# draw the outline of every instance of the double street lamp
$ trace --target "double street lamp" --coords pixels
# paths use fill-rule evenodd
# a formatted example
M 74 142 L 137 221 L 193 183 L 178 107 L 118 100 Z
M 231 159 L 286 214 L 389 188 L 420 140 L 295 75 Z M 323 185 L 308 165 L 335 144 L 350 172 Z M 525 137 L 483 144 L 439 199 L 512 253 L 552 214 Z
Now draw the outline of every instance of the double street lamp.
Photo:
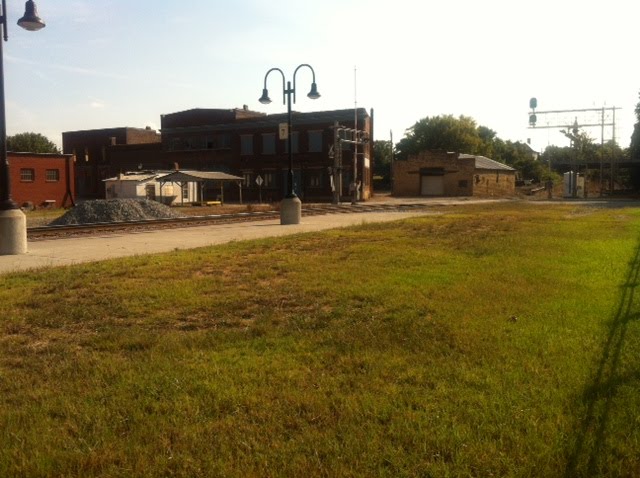
M 7 155 L 6 134 L 6 117 L 5 108 L 2 42 L 0 39 L 0 255 L 11 255 L 27 253 L 26 217 L 11 197 L 11 190 L 9 166 Z M 25 5 L 25 15 L 17 21 L 18 25 L 29 31 L 36 31 L 45 27 L 45 23 L 39 18 L 35 4 L 32 0 L 28 0 Z M 4 41 L 8 41 L 6 0 L 2 0 L 2 9 L 0 20 Z
M 281 204 L 280 212 L 281 224 L 299 224 L 301 220 L 301 201 L 296 195 L 294 189 L 293 157 L 292 154 L 292 112 L 291 107 L 293 94 L 293 104 L 296 100 L 296 75 L 299 69 L 303 67 L 308 67 L 312 73 L 311 91 L 306 95 L 311 99 L 317 99 L 321 96 L 318 92 L 313 68 L 307 64 L 301 64 L 295 70 L 293 76 L 293 88 L 290 80 L 286 82 L 285 88 L 285 76 L 282 70 L 278 68 L 272 68 L 265 74 L 263 92 L 259 102 L 263 104 L 271 104 L 267 87 L 267 79 L 270 73 L 277 70 L 282 76 L 283 94 L 283 104 L 287 104 L 288 115 L 287 132 L 288 158 L 288 178 L 287 193 Z

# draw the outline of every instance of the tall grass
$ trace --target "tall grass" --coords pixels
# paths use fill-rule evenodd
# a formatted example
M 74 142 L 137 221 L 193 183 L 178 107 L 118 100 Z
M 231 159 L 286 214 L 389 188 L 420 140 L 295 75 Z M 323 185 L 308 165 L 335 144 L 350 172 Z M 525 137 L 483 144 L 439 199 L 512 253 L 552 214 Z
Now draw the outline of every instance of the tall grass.
M 3 276 L 0 286 L 0 476 L 604 476 L 640 475 L 640 329 L 636 291 L 640 266 L 640 210 L 514 205 L 459 207 L 437 216 L 203 249 Z

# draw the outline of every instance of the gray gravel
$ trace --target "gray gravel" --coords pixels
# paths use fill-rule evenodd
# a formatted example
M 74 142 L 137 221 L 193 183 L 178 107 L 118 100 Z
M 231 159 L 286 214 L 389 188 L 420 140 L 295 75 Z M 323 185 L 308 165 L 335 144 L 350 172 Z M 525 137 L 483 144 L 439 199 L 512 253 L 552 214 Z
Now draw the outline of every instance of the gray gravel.
M 86 201 L 69 210 L 62 216 L 51 222 L 50 225 L 69 225 L 114 222 L 133 221 L 181 217 L 182 215 L 169 207 L 158 202 L 145 199 L 108 199 L 106 200 L 98 200 Z

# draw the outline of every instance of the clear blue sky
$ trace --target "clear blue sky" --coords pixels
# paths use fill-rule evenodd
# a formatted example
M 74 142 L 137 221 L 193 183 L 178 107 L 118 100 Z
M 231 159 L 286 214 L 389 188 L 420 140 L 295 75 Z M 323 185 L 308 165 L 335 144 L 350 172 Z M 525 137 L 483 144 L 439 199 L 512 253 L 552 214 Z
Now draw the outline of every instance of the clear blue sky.
M 298 99 L 294 109 L 301 111 L 353 108 L 354 104 L 375 111 L 377 139 L 388 139 L 391 128 L 396 142 L 412 124 L 426 116 L 464 114 L 497 131 L 499 137 L 515 141 L 532 138 L 534 146 L 568 143 L 559 133 L 527 129 L 529 97 L 537 97 L 540 110 L 622 106 L 617 115 L 617 138 L 622 146 L 628 147 L 640 85 L 640 63 L 637 59 L 640 3 L 627 0 L 596 2 L 541 0 L 534 2 L 507 0 L 449 0 L 445 2 L 354 0 L 304 2 L 297 0 L 193 0 L 186 2 L 162 0 L 36 0 L 39 13 L 48 26 L 39 32 L 26 32 L 15 24 L 24 11 L 24 1 L 8 0 L 9 41 L 3 44 L 8 135 L 28 131 L 42 133 L 60 145 L 62 131 L 125 126 L 160 128 L 160 115 L 192 108 L 230 108 L 246 106 L 259 111 L 277 113 L 286 111 L 280 100 L 281 80 L 273 74 L 268 80 L 273 103 L 265 107 L 258 103 L 265 72 L 272 67 L 281 67 L 289 77 L 300 62 L 313 65 L 321 98 L 313 102 L 305 96 L 311 80 L 308 70 L 300 70 L 297 77 Z M 594 130 L 591 135 L 599 140 L 600 130 Z

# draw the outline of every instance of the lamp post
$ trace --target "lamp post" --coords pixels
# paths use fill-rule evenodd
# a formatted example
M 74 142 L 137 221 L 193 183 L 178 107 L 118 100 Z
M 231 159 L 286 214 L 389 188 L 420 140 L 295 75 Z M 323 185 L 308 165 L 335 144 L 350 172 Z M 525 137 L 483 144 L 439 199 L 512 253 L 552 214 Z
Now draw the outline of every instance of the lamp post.
M 280 213 L 281 225 L 292 224 L 299 224 L 301 219 L 301 202 L 295 193 L 294 188 L 293 158 L 292 151 L 292 112 L 291 107 L 293 94 L 293 104 L 296 100 L 296 75 L 299 69 L 303 67 L 308 67 L 312 73 L 311 91 L 306 95 L 311 99 L 316 99 L 321 96 L 318 92 L 313 68 L 307 64 L 301 64 L 295 70 L 293 76 L 293 88 L 290 80 L 286 82 L 285 88 L 285 76 L 282 70 L 278 68 L 272 68 L 265 74 L 263 92 L 259 102 L 263 104 L 270 104 L 271 100 L 269 97 L 267 86 L 267 79 L 270 73 L 277 70 L 282 76 L 283 92 L 283 104 L 287 104 L 288 119 L 287 130 L 288 160 L 288 178 L 287 193 L 281 204 Z
M 6 134 L 6 118 L 5 107 L 2 41 L 0 39 L 0 255 L 12 255 L 27 253 L 26 219 L 25 215 L 11 197 L 10 173 L 7 155 Z M 45 27 L 45 23 L 38 16 L 35 4 L 32 0 L 28 0 L 25 5 L 25 15 L 17 21 L 18 25 L 29 31 L 35 31 Z M 0 20 L 4 41 L 8 41 L 6 0 L 2 0 L 2 9 Z

